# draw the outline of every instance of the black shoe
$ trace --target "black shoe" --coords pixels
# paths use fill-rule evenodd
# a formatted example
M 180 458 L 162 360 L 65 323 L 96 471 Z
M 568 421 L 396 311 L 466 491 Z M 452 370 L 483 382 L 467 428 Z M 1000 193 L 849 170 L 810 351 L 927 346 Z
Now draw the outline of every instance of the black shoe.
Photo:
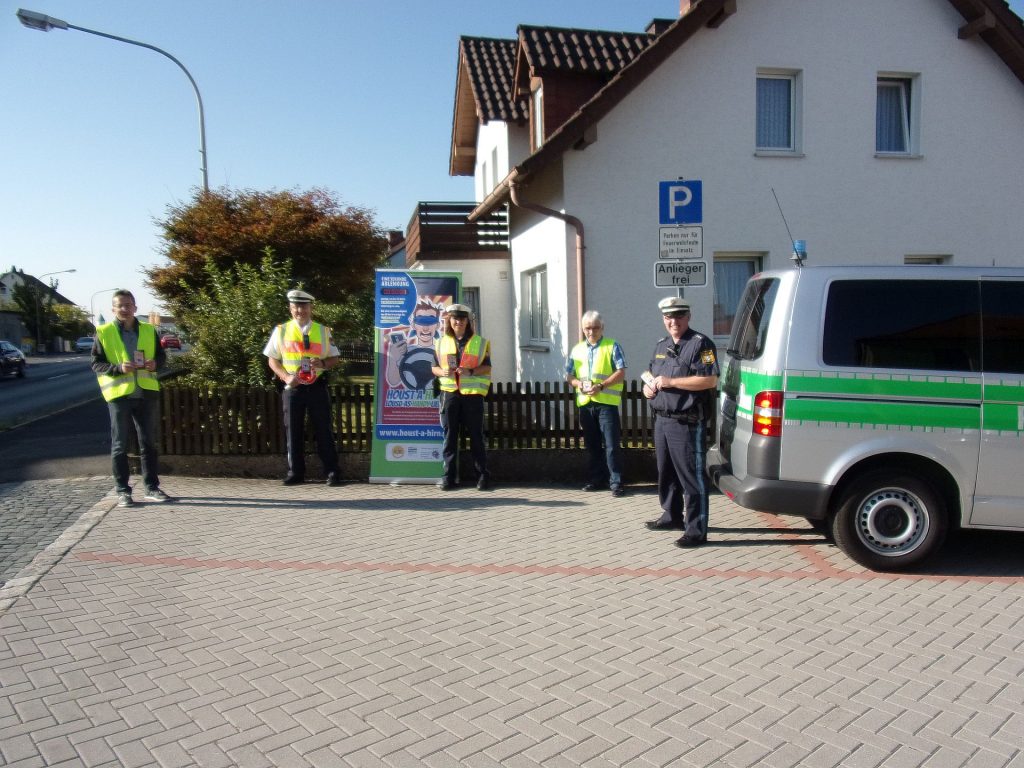
M 621 486 L 615 486 L 611 488 L 611 495 L 614 497 L 621 497 L 625 495 L 625 489 Z
M 453 490 L 455 488 L 455 484 L 446 478 L 442 478 L 437 484 L 437 486 L 440 490 L 445 491 Z
M 287 486 L 292 486 L 302 484 L 304 483 L 304 478 L 297 476 L 289 475 L 282 481 L 282 485 Z
M 684 535 L 675 542 L 675 545 L 682 548 L 690 548 L 700 546 L 706 543 L 707 539 L 706 535 L 702 536 L 698 536 Z
M 342 485 L 342 482 L 339 476 L 338 472 L 330 472 L 327 476 L 326 481 L 326 485 L 330 487 L 338 487 Z
M 490 484 L 489 479 L 487 475 L 481 475 L 478 479 L 476 486 L 478 491 L 485 491 L 490 490 Z
M 603 490 L 605 486 L 601 484 L 592 483 L 588 483 L 583 486 L 581 490 L 585 492 L 594 492 L 598 491 Z
M 677 523 L 673 521 L 663 521 L 660 519 L 649 521 L 645 521 L 645 526 L 650 530 L 683 530 L 684 526 L 680 523 Z

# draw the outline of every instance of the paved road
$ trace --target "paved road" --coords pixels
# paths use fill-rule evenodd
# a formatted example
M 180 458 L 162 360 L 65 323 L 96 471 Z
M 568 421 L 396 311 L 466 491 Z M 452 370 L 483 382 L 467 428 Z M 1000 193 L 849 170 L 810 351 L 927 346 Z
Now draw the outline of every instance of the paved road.
M 638 490 L 623 500 L 561 488 L 500 487 L 487 495 L 465 490 L 441 496 L 431 488 L 352 485 L 333 490 L 317 483 L 286 490 L 272 481 L 174 478 L 164 484 L 180 501 L 120 511 L 109 498 L 90 511 L 92 529 L 21 598 L 0 594 L 0 763 L 12 766 L 315 766 L 706 767 L 1021 768 L 1024 764 L 1024 540 L 1020 535 L 978 534 L 964 537 L 923 574 L 901 576 L 866 573 L 798 520 L 781 520 L 740 509 L 714 496 L 710 546 L 686 552 L 671 546 L 676 534 L 642 528 L 657 506 L 653 489 Z
M 21 379 L 11 378 L 0 380 L 0 430 L 27 422 L 42 415 L 59 411 L 100 397 L 95 377 L 90 368 L 89 355 L 57 354 L 43 357 L 30 357 L 26 377 Z

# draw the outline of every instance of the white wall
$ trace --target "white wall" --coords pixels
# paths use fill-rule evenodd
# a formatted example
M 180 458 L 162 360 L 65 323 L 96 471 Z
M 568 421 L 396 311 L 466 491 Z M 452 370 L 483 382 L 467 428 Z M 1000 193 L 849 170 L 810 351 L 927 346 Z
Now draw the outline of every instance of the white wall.
M 541 178 L 523 196 L 581 218 L 587 230 L 586 282 L 587 306 L 604 314 L 608 334 L 623 342 L 632 379 L 644 369 L 656 339 L 665 334 L 655 303 L 675 290 L 652 285 L 658 246 L 658 182 L 679 177 L 703 180 L 704 257 L 710 269 L 714 252 L 754 251 L 768 253 L 766 268 L 786 268 L 792 248 L 771 191 L 775 189 L 795 238 L 807 240 L 810 263 L 899 265 L 907 254 L 952 254 L 954 264 L 1024 265 L 1024 192 L 1024 87 L 983 41 L 956 38 L 963 20 L 947 0 L 738 0 L 738 12 L 716 30 L 701 30 L 598 124 L 596 144 L 564 154 L 564 185 Z M 759 66 L 802 71 L 802 157 L 757 157 L 754 153 L 755 78 Z M 878 158 L 874 153 L 875 77 L 885 71 L 920 73 L 920 158 Z M 563 336 L 566 331 L 556 313 L 576 312 L 567 292 L 575 284 L 572 241 L 559 221 L 514 226 L 513 261 L 517 275 L 544 259 L 560 268 L 548 270 L 552 313 Z M 684 290 L 694 307 L 692 326 L 710 334 L 712 323 L 712 285 Z M 561 378 L 550 366 L 521 357 L 519 369 L 523 379 Z M 565 286 L 551 278 L 564 268 Z M 522 214 L 512 209 L 513 221 L 522 223 Z

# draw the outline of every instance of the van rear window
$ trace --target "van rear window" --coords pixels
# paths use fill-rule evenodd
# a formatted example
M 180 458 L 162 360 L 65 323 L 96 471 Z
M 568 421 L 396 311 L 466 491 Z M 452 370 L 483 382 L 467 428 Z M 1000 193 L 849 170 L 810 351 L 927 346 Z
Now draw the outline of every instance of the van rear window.
M 752 278 L 745 288 L 736 311 L 727 352 L 734 357 L 743 360 L 754 360 L 762 355 L 774 303 L 778 290 L 778 280 Z
M 976 372 L 981 368 L 979 296 L 979 283 L 971 281 L 929 280 L 842 280 L 831 283 L 828 289 L 823 340 L 823 361 L 828 365 L 846 367 L 894 368 Z

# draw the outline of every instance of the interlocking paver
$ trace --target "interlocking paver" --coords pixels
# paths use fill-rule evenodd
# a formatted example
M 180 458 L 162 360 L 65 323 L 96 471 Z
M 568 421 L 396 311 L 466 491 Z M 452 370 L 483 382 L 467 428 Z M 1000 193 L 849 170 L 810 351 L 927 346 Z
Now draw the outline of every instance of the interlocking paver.
M 637 489 L 623 504 L 561 488 L 501 488 L 485 496 L 463 491 L 442 497 L 431 488 L 372 486 L 282 488 L 266 481 L 167 479 L 177 503 L 105 510 L 85 537 L 33 577 L 29 590 L 0 613 L 0 762 L 140 765 L 290 765 L 713 766 L 1012 766 L 1021 762 L 1023 564 L 1018 555 L 983 542 L 973 558 L 963 546 L 929 573 L 913 576 L 874 575 L 856 566 L 801 522 L 757 515 L 714 497 L 710 546 L 686 553 L 641 526 L 656 505 L 651 490 Z

